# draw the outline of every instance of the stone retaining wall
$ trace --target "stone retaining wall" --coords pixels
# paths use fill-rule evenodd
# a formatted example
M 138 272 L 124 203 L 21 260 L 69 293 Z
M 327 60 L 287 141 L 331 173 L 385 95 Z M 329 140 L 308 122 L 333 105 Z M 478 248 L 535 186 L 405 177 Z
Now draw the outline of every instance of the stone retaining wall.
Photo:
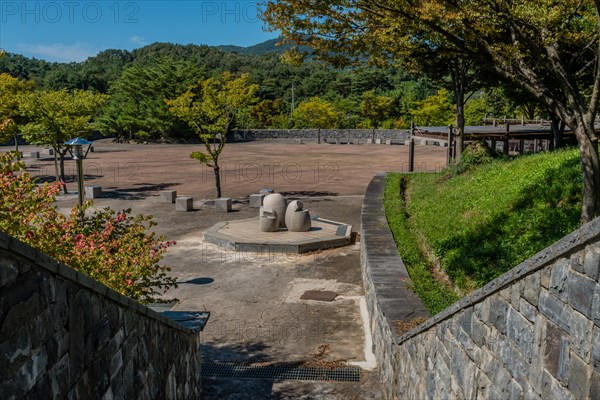
M 0 399 L 50 399 L 55 398 L 94 399 L 197 399 L 201 396 L 200 375 L 200 342 L 198 334 L 129 299 L 22 243 L 0 232 Z
M 401 337 L 385 337 L 374 343 L 389 353 L 384 357 L 395 360 L 391 367 L 380 359 L 381 375 L 389 398 L 541 398 L 568 399 L 600 398 L 600 219 L 596 219 L 552 245 Z M 363 236 L 363 264 L 366 291 L 371 310 L 383 306 L 392 307 L 387 299 L 377 295 L 373 288 L 377 279 L 372 266 L 380 261 L 369 253 L 371 247 L 378 244 L 368 236 Z M 381 177 L 374 177 L 364 201 L 382 191 Z M 390 325 L 375 311 L 371 316 L 372 326 Z M 363 228 L 365 218 L 370 218 L 363 207 Z M 396 306 L 402 307 L 400 300 Z
M 397 372 L 398 358 L 396 342 L 396 321 L 411 321 L 417 318 L 428 316 L 428 312 L 415 294 L 406 287 L 411 282 L 408 273 L 402 260 L 399 256 L 393 237 L 388 227 L 383 204 L 383 197 L 386 179 L 384 174 L 378 174 L 371 181 L 366 191 L 361 214 L 361 255 L 363 279 L 373 341 L 374 353 L 377 359 L 381 379 L 388 398 L 393 398 L 393 392 L 397 384 Z
M 247 130 L 235 130 L 232 134 L 231 141 L 250 140 L 279 139 L 305 139 L 309 141 L 317 142 L 320 135 L 321 142 L 330 141 L 352 139 L 361 140 L 361 143 L 366 143 L 367 139 L 410 139 L 410 134 L 409 130 L 360 129 L 321 129 L 320 131 L 317 129 L 251 129 Z

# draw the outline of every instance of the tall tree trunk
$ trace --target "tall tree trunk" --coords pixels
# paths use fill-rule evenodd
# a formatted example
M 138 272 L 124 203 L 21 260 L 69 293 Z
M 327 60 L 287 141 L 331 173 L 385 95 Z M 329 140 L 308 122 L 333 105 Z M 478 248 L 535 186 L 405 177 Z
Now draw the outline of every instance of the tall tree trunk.
M 553 136 L 554 144 L 554 148 L 557 149 L 561 148 L 563 145 L 564 121 L 563 123 L 556 114 L 550 111 L 551 125 L 551 129 Z
M 581 222 L 584 223 L 591 221 L 597 215 L 600 210 L 600 197 L 598 191 L 600 188 L 600 163 L 598 149 L 598 140 L 595 135 L 594 128 L 592 119 L 591 124 L 586 121 L 577 125 L 574 131 L 579 143 L 580 157 L 583 174 L 583 196 L 582 205 Z
M 460 161 L 464 144 L 464 139 L 465 117 L 464 111 L 465 101 L 465 95 L 469 77 L 467 76 L 469 67 L 468 64 L 459 60 L 451 65 L 451 75 L 456 106 L 456 110 L 455 123 L 456 127 L 455 132 L 455 161 Z
M 460 161 L 461 156 L 464 145 L 464 130 L 465 126 L 464 105 L 464 92 L 462 92 L 462 99 L 457 99 L 457 103 L 456 105 L 457 109 L 456 114 L 456 123 L 455 142 L 455 146 L 456 150 L 455 154 L 456 161 Z
M 62 183 L 63 191 L 64 194 L 67 194 L 68 192 L 66 184 L 66 180 L 64 162 L 65 151 L 57 151 L 55 152 L 59 154 L 60 166 L 60 179 Z
M 60 175 L 58 159 L 58 152 L 56 147 L 53 147 L 54 153 L 54 158 L 55 176 L 55 180 L 56 182 L 60 182 Z
M 221 196 L 221 187 L 220 172 L 220 168 L 216 162 L 215 161 L 213 169 L 215 177 L 216 197 L 216 198 L 220 198 Z

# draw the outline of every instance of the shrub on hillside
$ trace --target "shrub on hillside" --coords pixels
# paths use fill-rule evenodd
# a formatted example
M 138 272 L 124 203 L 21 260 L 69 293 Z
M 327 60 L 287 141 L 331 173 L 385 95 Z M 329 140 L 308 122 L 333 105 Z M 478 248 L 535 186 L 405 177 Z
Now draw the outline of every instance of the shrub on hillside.
M 29 174 L 24 172 L 25 164 L 15 161 L 16 153 L 0 154 L 0 230 L 28 244 L 117 291 L 135 300 L 145 303 L 152 301 L 159 293 L 177 285 L 175 279 L 167 275 L 169 268 L 158 264 L 168 247 L 175 244 L 149 230 L 155 224 L 150 216 L 132 216 L 130 210 L 114 211 L 109 208 L 91 212 L 91 202 L 86 203 L 81 211 L 77 206 L 66 216 L 57 211 L 52 204 L 60 190 L 60 183 L 37 185 Z
M 485 141 L 469 143 L 462 152 L 460 161 L 456 162 L 448 167 L 444 175 L 456 176 L 470 170 L 479 165 L 488 163 L 495 159 L 499 158 L 500 154 L 495 150 L 489 147 Z

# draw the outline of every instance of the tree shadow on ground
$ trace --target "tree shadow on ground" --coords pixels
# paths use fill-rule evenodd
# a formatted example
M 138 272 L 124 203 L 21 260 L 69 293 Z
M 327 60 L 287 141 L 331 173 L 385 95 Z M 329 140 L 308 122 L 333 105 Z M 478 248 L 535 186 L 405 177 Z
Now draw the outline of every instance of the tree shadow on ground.
M 104 149 L 98 150 L 100 149 L 94 149 L 94 151 L 89 154 L 104 153 L 117 153 L 130 151 L 131 150 L 125 149 Z
M 37 175 L 34 173 L 31 174 L 37 184 L 52 183 L 57 181 L 55 175 L 49 175 L 45 174 Z M 99 179 L 103 177 L 103 175 L 88 174 L 84 174 L 84 182 L 87 181 Z M 76 183 L 77 179 L 75 175 L 65 175 L 65 183 Z
M 206 370 L 202 378 L 202 393 L 203 399 L 215 400 L 230 399 L 247 399 L 256 400 L 269 399 L 274 398 L 272 394 L 274 381 L 263 379 L 243 379 L 227 377 L 215 377 L 205 376 Z M 266 352 L 270 346 L 261 341 L 255 342 L 245 342 L 237 344 L 217 345 L 213 343 L 206 343 L 202 345 L 202 359 L 203 363 L 234 363 L 244 365 L 254 364 L 263 365 L 272 365 L 272 358 Z
M 200 278 L 196 278 L 190 279 L 186 281 L 178 281 L 177 284 L 187 284 L 200 285 L 204 285 L 209 284 L 214 282 L 214 279 L 209 277 L 198 277 Z
M 313 197 L 334 196 L 338 196 L 338 193 L 326 191 L 283 191 L 279 193 L 286 197 Z
M 110 187 L 105 191 L 102 192 L 102 197 L 111 199 L 132 200 L 142 200 L 147 198 L 156 194 L 157 191 L 166 190 L 178 185 L 180 183 L 172 183 L 152 184 L 144 183 L 136 184 L 138 187 L 120 188 Z
M 267 354 L 269 347 L 264 342 L 258 341 L 221 346 L 210 343 L 204 344 L 202 348 L 203 365 L 202 380 L 202 393 L 203 399 L 215 400 L 232 399 L 247 399 L 256 400 L 271 399 L 276 400 L 304 398 L 309 399 L 325 398 L 344 400 L 375 398 L 382 398 L 376 395 L 370 396 L 372 389 L 362 385 L 379 385 L 376 373 L 372 377 L 369 383 L 362 374 L 359 382 L 345 382 L 314 379 L 304 375 L 298 379 L 291 379 L 286 375 L 297 368 L 306 366 L 304 361 L 286 362 L 276 362 Z M 215 373 L 215 363 L 223 365 L 218 365 L 219 373 Z M 258 380 L 257 375 L 263 377 Z

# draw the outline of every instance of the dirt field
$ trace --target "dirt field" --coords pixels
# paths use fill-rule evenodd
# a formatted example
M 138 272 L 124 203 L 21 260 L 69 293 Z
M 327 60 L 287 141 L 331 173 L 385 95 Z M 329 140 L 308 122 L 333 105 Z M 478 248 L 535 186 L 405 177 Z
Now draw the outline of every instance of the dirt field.
M 274 188 L 280 192 L 302 195 L 362 195 L 367 185 L 374 173 L 386 171 L 406 171 L 408 167 L 408 147 L 397 145 L 370 145 L 296 144 L 268 142 L 228 143 L 220 159 L 223 195 L 228 197 L 242 198 L 263 188 Z M 101 185 L 104 190 L 116 190 L 134 193 L 172 189 L 177 190 L 179 195 L 190 195 L 202 198 L 214 198 L 214 177 L 212 169 L 188 157 L 192 151 L 202 150 L 202 145 L 120 144 L 112 143 L 108 140 L 94 142 L 95 152 L 89 154 L 84 163 L 85 185 Z M 435 146 L 416 146 L 415 170 L 438 170 L 446 164 L 446 149 Z M 30 173 L 43 177 L 54 175 L 53 158 L 31 159 L 26 157 Z M 75 191 L 75 163 L 68 159 L 66 166 L 69 188 Z M 25 154 L 36 149 L 26 146 L 23 150 Z M 10 150 L 4 147 L 1 151 Z

